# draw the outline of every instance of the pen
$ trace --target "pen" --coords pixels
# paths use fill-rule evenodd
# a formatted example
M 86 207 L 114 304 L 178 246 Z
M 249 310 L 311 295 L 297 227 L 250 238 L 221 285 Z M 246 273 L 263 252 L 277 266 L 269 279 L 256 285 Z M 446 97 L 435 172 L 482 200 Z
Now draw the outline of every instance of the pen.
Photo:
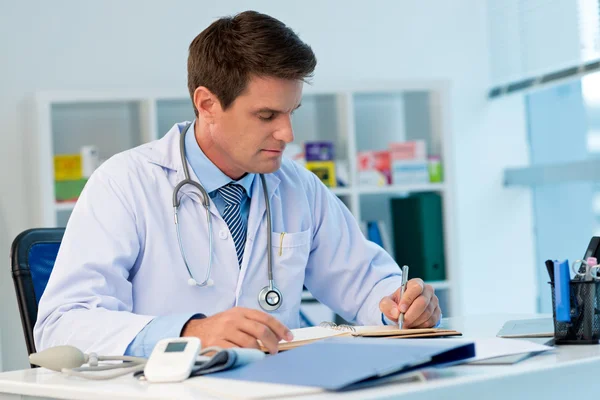
M 402 282 L 399 301 L 401 301 L 405 291 L 408 279 L 408 275 L 409 267 L 405 264 L 402 268 Z M 404 317 L 404 313 L 400 313 L 400 315 L 398 321 L 398 325 L 399 329 L 403 329 Z

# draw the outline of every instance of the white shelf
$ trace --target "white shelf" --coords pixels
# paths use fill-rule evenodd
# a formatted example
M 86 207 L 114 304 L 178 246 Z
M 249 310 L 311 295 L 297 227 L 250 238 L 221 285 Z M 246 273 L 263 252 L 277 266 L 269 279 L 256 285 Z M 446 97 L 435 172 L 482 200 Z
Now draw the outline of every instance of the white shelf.
M 445 190 L 445 183 L 424 183 L 422 184 L 392 185 L 386 186 L 363 186 L 358 188 L 358 192 L 361 194 L 381 194 L 388 193 L 411 192 L 420 192 L 443 191 Z
M 446 189 L 444 183 L 425 183 L 421 184 L 399 185 L 377 186 L 359 186 L 357 190 L 353 187 L 338 187 L 329 189 L 336 195 L 350 195 L 354 193 L 363 194 L 376 194 L 397 193 L 426 192 L 430 192 L 435 191 L 442 192 Z
M 334 187 L 336 188 L 331 188 L 331 191 L 336 195 L 348 195 L 352 194 L 353 191 L 351 187 Z
M 351 187 L 341 187 L 331 188 L 331 191 L 336 195 L 350 195 L 356 191 L 360 194 L 379 194 L 390 193 L 413 192 L 443 191 L 445 188 L 443 183 L 432 183 L 428 184 L 408 185 L 373 186 L 371 187 L 359 187 L 357 191 Z M 73 209 L 76 203 L 77 202 L 55 202 L 55 211 L 69 211 Z
M 70 201 L 68 202 L 56 202 L 55 205 L 55 210 L 58 211 L 72 211 L 75 206 L 76 202 L 74 201 Z

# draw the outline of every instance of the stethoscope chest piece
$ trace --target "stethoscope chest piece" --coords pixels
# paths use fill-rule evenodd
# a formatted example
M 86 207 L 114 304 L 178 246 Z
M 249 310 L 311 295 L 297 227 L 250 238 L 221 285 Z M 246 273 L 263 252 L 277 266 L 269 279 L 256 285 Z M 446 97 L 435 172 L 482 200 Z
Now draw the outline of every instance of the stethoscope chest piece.
M 283 300 L 281 292 L 273 285 L 269 285 L 264 287 L 260 292 L 258 296 L 258 300 L 260 305 L 263 310 L 268 311 L 274 311 L 278 309 L 281 305 Z

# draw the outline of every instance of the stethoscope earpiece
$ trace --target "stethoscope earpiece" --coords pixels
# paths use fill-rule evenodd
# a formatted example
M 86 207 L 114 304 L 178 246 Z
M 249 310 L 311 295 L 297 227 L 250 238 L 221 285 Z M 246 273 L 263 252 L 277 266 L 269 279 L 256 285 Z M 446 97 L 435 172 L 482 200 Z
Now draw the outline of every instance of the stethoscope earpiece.
M 185 136 L 188 129 L 191 124 L 187 124 L 182 130 L 180 140 L 180 153 L 185 179 L 177 184 L 173 192 L 172 198 L 174 213 L 174 219 L 180 251 L 189 276 L 187 281 L 189 286 L 210 287 L 214 286 L 214 281 L 210 278 L 212 266 L 213 238 L 212 231 L 212 221 L 209 209 L 210 202 L 208 193 L 199 183 L 190 179 L 189 172 L 185 155 Z M 193 186 L 199 190 L 202 194 L 202 204 L 206 210 L 209 242 L 209 263 L 204 281 L 200 283 L 194 278 L 189 266 L 182 243 L 178 220 L 178 211 L 179 205 L 178 193 L 182 187 L 189 184 Z M 274 285 L 271 235 L 272 229 L 270 205 L 267 187 L 264 175 L 260 174 L 265 200 L 265 204 L 267 220 L 267 249 L 268 275 L 269 285 L 264 287 L 260 292 L 258 298 L 259 304 L 264 311 L 275 311 L 281 306 L 283 297 L 281 293 Z

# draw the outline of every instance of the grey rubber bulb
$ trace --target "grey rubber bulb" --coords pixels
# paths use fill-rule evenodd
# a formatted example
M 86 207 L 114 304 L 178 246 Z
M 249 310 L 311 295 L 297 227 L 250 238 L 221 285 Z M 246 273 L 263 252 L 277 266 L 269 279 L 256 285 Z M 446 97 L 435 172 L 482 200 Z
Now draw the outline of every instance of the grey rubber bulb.
M 33 353 L 28 357 L 31 364 L 35 365 L 59 372 L 64 368 L 70 369 L 73 368 L 78 368 L 87 362 L 87 358 L 85 354 L 78 349 L 72 346 L 65 345 L 63 346 L 58 346 L 47 349 L 37 353 Z

